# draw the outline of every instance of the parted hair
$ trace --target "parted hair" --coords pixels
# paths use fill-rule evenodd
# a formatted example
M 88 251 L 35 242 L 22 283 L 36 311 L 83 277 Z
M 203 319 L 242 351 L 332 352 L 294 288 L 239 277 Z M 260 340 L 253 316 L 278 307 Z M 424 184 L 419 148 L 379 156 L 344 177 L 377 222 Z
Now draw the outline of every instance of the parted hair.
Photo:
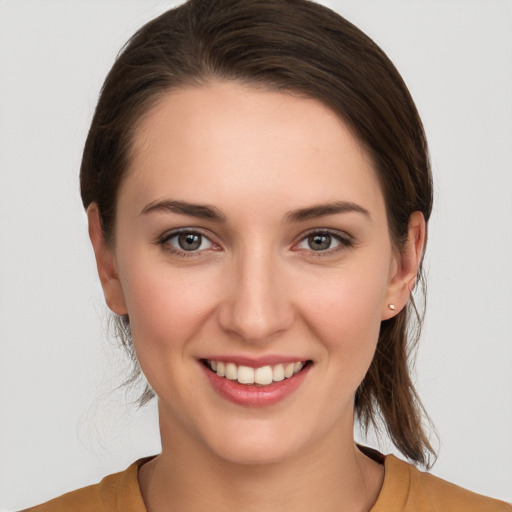
M 396 250 L 401 251 L 407 242 L 409 217 L 415 211 L 422 212 L 427 223 L 431 213 L 433 196 L 428 150 L 423 126 L 411 96 L 398 71 L 382 50 L 363 32 L 332 10 L 307 0 L 190 0 L 154 19 L 137 31 L 120 52 L 103 85 L 85 145 L 80 173 L 81 194 L 85 209 L 93 202 L 98 206 L 103 233 L 107 243 L 114 243 L 117 194 L 131 162 L 134 138 L 141 119 L 165 94 L 185 86 L 199 86 L 215 80 L 227 80 L 316 99 L 332 109 L 351 129 L 371 159 L 385 198 L 390 237 Z M 355 414 L 364 429 L 374 426 L 379 430 L 383 426 L 398 449 L 411 460 L 428 467 L 435 456 L 425 428 L 428 418 L 414 387 L 411 376 L 412 357 L 423 318 L 411 298 L 406 307 L 395 316 L 382 322 L 376 352 L 370 367 L 355 396 Z M 141 372 L 133 347 L 128 316 L 117 317 L 117 331 L 134 364 L 134 371 L 129 381 L 137 380 Z M 139 400 L 142 405 L 154 395 L 148 385 Z M 421 266 L 416 282 L 423 283 Z

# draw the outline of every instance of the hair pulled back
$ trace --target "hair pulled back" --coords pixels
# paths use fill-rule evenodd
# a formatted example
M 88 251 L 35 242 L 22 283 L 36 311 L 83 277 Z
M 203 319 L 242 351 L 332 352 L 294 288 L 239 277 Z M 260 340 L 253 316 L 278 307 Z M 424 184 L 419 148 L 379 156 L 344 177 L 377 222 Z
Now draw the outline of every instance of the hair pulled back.
M 130 39 L 120 53 L 104 83 L 85 145 L 80 174 L 82 200 L 85 208 L 94 202 L 98 206 L 102 228 L 107 244 L 115 242 L 115 216 L 118 191 L 130 164 L 134 137 L 141 118 L 165 94 L 180 87 L 205 84 L 213 80 L 229 80 L 317 99 L 332 109 L 351 129 L 371 158 L 382 188 L 386 204 L 390 236 L 397 250 L 402 249 L 407 239 L 409 217 L 415 211 L 421 211 L 428 222 L 432 207 L 432 181 L 426 140 L 422 124 L 412 99 L 398 71 L 379 47 L 354 25 L 327 8 L 306 0 L 190 0 L 181 6 L 170 10 L 146 24 Z M 433 451 L 423 425 L 425 413 L 412 382 L 409 370 L 410 353 L 417 340 L 408 329 L 410 317 L 421 319 L 411 299 L 405 309 L 392 318 L 382 322 L 375 356 L 355 398 L 355 413 L 364 428 L 383 423 L 392 441 L 407 458 L 427 466 Z M 132 381 L 138 377 L 140 370 L 132 345 L 128 316 L 118 317 L 118 332 L 135 365 Z M 140 400 L 141 405 L 154 396 L 148 385 Z

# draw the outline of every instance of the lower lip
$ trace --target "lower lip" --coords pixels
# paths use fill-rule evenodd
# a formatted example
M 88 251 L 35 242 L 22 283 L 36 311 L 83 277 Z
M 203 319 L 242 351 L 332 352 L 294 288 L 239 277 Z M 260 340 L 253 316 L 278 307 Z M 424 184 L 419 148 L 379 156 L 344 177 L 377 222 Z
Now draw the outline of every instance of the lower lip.
M 230 380 L 224 377 L 220 377 L 201 363 L 203 370 L 213 388 L 224 398 L 236 404 L 248 407 L 266 407 L 277 403 L 283 400 L 290 395 L 301 385 L 305 378 L 311 367 L 310 363 L 305 366 L 300 372 L 289 378 L 279 382 L 275 382 L 267 386 L 245 385 L 233 380 Z

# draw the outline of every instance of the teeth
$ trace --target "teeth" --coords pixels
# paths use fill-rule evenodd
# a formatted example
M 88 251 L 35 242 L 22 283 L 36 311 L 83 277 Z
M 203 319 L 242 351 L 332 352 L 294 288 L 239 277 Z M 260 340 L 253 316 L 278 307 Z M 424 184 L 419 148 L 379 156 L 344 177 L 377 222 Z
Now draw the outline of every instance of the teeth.
M 243 366 L 239 366 L 238 371 L 238 382 L 242 384 L 253 384 L 255 381 L 255 373 L 254 369 L 249 367 Z
M 295 363 L 288 363 L 284 368 L 284 376 L 285 378 L 289 378 L 293 375 L 294 371 Z
M 237 380 L 238 376 L 238 370 L 237 366 L 233 363 L 227 363 L 225 369 L 225 375 L 227 379 L 232 380 Z
M 284 367 L 282 364 L 278 364 L 273 367 L 273 380 L 277 382 L 280 381 L 284 380 L 285 377 L 284 372 Z
M 273 366 L 265 366 L 257 368 L 248 367 L 243 365 L 239 366 L 231 362 L 224 363 L 220 361 L 208 360 L 207 363 L 211 370 L 215 372 L 218 376 L 226 378 L 230 380 L 237 380 L 240 384 L 251 385 L 255 384 L 262 386 L 270 385 L 273 382 L 278 382 L 291 377 L 301 371 L 306 363 L 300 361 L 284 364 L 277 364 Z
M 271 384 L 273 381 L 273 369 L 269 366 L 266 366 L 255 369 L 255 376 L 254 380 L 256 384 L 265 385 Z

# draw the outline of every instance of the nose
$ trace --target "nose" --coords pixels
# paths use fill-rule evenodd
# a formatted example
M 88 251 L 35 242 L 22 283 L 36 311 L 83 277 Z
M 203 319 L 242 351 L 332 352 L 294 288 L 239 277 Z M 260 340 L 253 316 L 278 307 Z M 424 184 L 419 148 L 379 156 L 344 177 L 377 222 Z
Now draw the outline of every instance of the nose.
M 285 272 L 275 256 L 261 251 L 241 256 L 233 265 L 226 282 L 226 292 L 219 308 L 219 322 L 223 330 L 242 339 L 247 343 L 256 344 L 264 344 L 273 340 L 288 329 L 293 322 L 294 316 L 293 304 L 289 296 Z

